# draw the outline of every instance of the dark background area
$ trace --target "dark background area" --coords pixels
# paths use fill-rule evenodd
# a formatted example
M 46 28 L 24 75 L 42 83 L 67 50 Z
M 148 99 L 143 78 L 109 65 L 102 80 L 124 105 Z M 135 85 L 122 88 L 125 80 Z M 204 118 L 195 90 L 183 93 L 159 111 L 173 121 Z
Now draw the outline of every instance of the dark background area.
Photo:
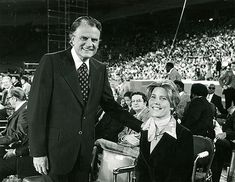
M 108 0 L 89 0 L 88 5 L 88 14 L 98 19 L 103 23 L 103 27 L 101 47 L 105 45 L 116 44 L 111 42 L 112 38 L 120 38 L 119 44 L 123 44 L 123 49 L 126 48 L 125 40 L 130 39 L 134 36 L 149 34 L 158 34 L 172 39 L 177 26 L 184 1 L 180 0 L 120 0 L 116 1 Z M 9 69 L 16 69 L 23 66 L 23 62 L 38 62 L 43 54 L 47 52 L 47 0 L 0 0 L 0 73 Z M 186 8 L 178 36 L 183 36 L 190 31 L 191 33 L 211 27 L 218 26 L 233 26 L 235 21 L 235 0 L 192 0 L 187 2 Z M 151 41 L 151 37 L 145 37 Z M 208 20 L 213 17 L 212 21 Z

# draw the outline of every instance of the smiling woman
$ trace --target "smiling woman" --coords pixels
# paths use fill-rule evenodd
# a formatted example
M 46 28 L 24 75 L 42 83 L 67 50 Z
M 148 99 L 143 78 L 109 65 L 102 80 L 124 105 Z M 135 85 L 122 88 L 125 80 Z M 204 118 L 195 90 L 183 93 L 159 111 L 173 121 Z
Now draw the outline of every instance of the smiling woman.
M 193 163 L 193 141 L 191 132 L 176 122 L 173 116 L 173 112 L 179 102 L 179 96 L 176 85 L 171 80 L 159 80 L 159 81 L 152 83 L 148 88 L 150 118 L 142 125 L 142 130 L 140 142 L 140 153 L 137 165 L 137 181 L 140 182 L 149 181 L 160 182 L 164 181 L 169 182 L 186 182 L 190 181 L 191 174 Z

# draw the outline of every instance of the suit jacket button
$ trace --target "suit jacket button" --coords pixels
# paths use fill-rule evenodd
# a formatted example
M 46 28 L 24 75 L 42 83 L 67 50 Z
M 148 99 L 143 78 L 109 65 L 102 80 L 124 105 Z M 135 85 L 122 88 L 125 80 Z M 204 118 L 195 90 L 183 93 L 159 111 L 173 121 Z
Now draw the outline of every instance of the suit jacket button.
M 83 119 L 85 120 L 86 118 L 84 115 Z
M 78 133 L 79 135 L 83 135 L 81 134 L 84 132 L 80 131 Z

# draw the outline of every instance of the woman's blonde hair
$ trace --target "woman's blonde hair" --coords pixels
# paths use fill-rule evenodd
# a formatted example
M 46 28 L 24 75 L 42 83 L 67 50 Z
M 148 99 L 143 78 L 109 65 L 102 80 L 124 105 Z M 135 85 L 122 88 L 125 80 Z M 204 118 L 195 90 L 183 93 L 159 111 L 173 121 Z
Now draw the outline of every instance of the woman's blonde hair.
M 160 79 L 162 80 L 158 80 L 150 84 L 147 88 L 148 93 L 147 96 L 148 94 L 148 99 L 149 99 L 154 89 L 154 88 L 159 87 L 160 87 L 166 90 L 167 94 L 167 98 L 170 103 L 171 107 L 175 110 L 180 101 L 180 99 L 177 87 L 174 83 L 173 81 L 165 79 Z

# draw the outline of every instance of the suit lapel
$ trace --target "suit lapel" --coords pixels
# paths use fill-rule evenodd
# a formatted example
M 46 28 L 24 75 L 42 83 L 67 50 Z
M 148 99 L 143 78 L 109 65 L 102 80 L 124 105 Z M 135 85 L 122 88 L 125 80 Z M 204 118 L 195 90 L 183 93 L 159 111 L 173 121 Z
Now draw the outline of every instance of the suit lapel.
M 61 71 L 64 78 L 67 83 L 71 89 L 73 93 L 79 102 L 83 105 L 84 105 L 82 98 L 80 84 L 79 86 L 78 76 L 76 70 L 74 61 L 72 57 L 71 51 L 71 47 L 70 49 L 66 50 L 65 55 L 66 55 L 61 62 Z M 59 60 L 58 63 L 60 63 Z

